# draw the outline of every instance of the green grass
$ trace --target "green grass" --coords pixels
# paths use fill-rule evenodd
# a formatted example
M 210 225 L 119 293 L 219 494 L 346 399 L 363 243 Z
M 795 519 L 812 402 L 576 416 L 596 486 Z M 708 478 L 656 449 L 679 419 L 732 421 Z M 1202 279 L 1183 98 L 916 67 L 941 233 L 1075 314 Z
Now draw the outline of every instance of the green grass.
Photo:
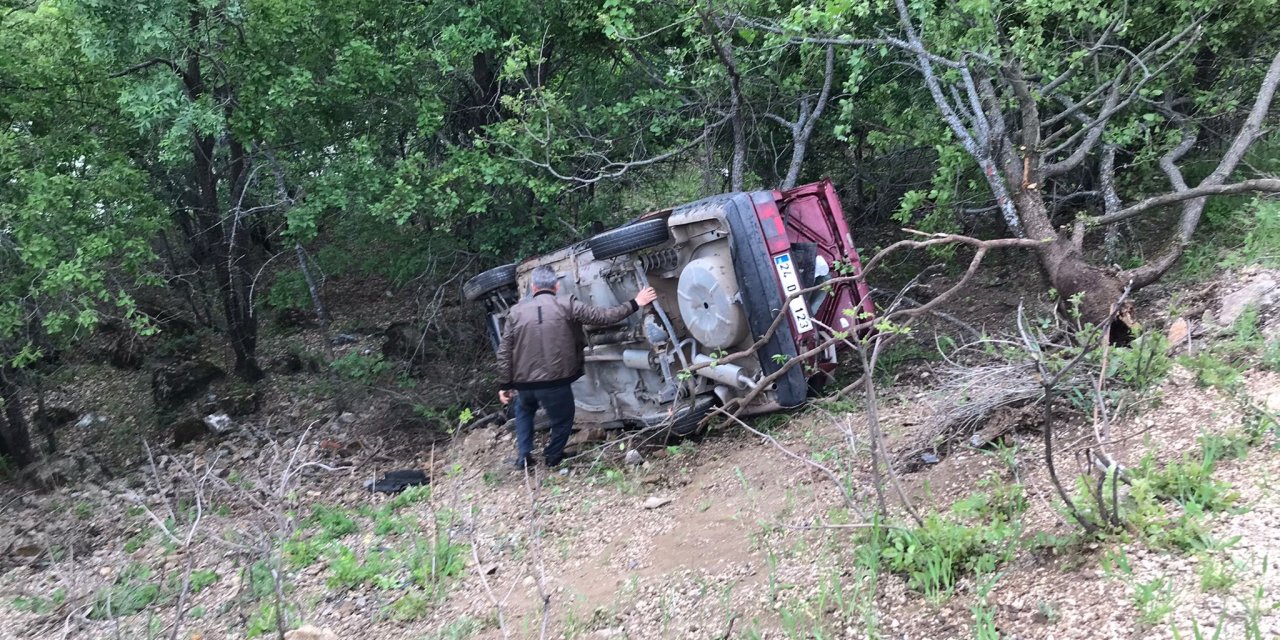
M 57 587 L 47 597 L 41 596 L 18 596 L 13 599 L 12 604 L 15 610 L 33 613 L 41 616 L 50 614 L 65 602 L 67 598 L 66 588 Z
M 873 529 L 868 542 L 880 552 L 887 570 L 906 576 L 909 587 L 922 593 L 929 601 L 940 602 L 950 597 L 959 578 L 966 575 L 984 575 L 993 573 L 1016 553 L 1022 529 L 1020 517 L 1028 505 L 1020 484 L 1006 485 L 990 479 L 984 483 L 988 491 L 976 493 L 956 503 L 948 517 L 937 514 L 926 515 L 923 526 L 908 528 Z
M 1139 622 L 1149 628 L 1161 623 L 1174 609 L 1173 592 L 1173 583 L 1166 578 L 1156 578 L 1148 582 L 1142 583 L 1134 583 L 1134 603 L 1139 612 Z
M 1197 568 L 1197 573 L 1200 580 L 1200 589 L 1205 592 L 1227 593 L 1238 581 L 1237 568 L 1231 560 L 1223 561 L 1211 556 L 1204 556 Z
M 100 620 L 132 615 L 143 610 L 160 599 L 162 595 L 161 585 L 151 581 L 152 573 L 151 567 L 135 563 L 130 565 L 121 573 L 113 584 L 100 590 L 95 596 L 88 613 L 89 619 Z
M 423 640 L 466 640 L 474 637 L 492 625 L 487 621 L 474 618 L 464 615 L 452 621 L 443 628 L 424 637 Z

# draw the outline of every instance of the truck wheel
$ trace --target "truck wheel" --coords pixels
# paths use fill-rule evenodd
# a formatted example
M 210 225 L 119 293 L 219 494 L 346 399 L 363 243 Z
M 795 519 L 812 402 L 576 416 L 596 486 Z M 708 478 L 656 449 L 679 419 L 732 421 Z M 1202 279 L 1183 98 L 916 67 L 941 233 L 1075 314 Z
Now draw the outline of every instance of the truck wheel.
M 702 420 L 711 410 L 717 401 L 717 397 L 713 396 L 696 398 L 693 404 L 678 411 L 669 430 L 669 435 L 680 437 L 692 435 L 697 431 Z
M 587 241 L 594 257 L 600 261 L 662 244 L 670 238 L 666 220 L 661 217 L 638 222 L 594 236 Z
M 516 264 L 508 264 L 482 272 L 468 280 L 463 285 L 462 290 L 464 298 L 469 301 L 475 301 L 496 290 L 516 285 Z

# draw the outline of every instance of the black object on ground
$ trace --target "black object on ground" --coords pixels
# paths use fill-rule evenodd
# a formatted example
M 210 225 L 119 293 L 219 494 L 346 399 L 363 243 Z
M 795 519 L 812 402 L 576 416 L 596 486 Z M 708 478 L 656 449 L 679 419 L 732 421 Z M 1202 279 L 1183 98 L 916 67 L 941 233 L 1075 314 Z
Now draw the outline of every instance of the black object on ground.
M 397 493 L 409 487 L 429 484 L 429 479 L 426 474 L 419 470 L 413 469 L 388 471 L 380 479 L 366 483 L 366 487 L 371 491 L 387 493 Z

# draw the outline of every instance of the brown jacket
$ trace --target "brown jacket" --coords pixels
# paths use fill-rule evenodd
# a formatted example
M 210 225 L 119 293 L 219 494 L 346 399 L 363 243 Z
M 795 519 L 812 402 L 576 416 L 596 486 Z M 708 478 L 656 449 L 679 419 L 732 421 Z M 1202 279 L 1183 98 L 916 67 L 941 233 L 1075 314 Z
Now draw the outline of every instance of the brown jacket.
M 574 297 L 558 297 L 551 291 L 542 291 L 512 307 L 508 313 L 501 343 L 497 353 L 498 381 L 501 389 L 531 389 L 548 388 L 570 383 L 582 376 L 584 339 L 582 325 L 608 325 L 618 322 L 638 309 L 634 301 L 611 307 L 595 307 L 581 303 Z

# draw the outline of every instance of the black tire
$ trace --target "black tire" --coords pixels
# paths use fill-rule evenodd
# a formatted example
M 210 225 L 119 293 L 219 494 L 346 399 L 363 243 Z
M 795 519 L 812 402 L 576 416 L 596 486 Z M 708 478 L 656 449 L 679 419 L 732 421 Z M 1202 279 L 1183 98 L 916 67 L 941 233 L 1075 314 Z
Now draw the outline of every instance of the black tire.
M 462 290 L 464 298 L 469 301 L 475 301 L 494 291 L 507 287 L 514 286 L 516 282 L 516 264 L 508 264 L 482 272 L 468 280 L 463 285 Z
M 680 437 L 690 436 L 697 432 L 702 421 L 715 405 L 718 399 L 713 395 L 704 397 L 695 398 L 693 404 L 677 412 L 676 416 L 669 430 L 670 435 Z
M 599 260 L 603 260 L 663 244 L 670 238 L 666 219 L 656 218 L 641 221 L 594 236 L 587 241 L 594 257 Z

